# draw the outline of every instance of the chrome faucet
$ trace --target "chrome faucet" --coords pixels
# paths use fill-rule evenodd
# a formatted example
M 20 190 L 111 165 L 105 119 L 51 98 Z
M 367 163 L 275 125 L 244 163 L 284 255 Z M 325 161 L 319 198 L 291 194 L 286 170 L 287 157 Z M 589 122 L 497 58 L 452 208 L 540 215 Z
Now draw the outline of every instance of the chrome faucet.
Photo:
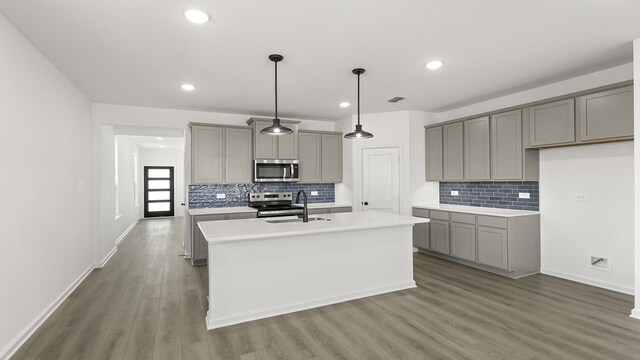
M 300 195 L 302 193 L 304 197 L 304 208 L 302 218 L 303 218 L 303 222 L 308 222 L 308 214 L 307 199 L 307 195 L 305 191 L 304 190 L 300 190 L 297 192 L 296 199 L 296 205 L 299 201 Z M 298 217 L 301 217 L 299 214 Z

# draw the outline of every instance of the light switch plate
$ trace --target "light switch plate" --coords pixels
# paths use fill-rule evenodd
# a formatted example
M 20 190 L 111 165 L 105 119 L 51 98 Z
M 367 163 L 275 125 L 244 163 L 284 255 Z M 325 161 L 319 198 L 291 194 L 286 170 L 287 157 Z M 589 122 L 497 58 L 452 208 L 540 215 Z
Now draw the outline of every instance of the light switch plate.
M 217 199 L 224 199 L 226 198 L 226 194 L 222 193 L 217 193 L 216 196 Z
M 519 194 L 519 198 L 528 199 L 530 199 L 530 193 L 526 192 L 520 192 Z
M 452 190 L 451 193 L 452 196 L 458 196 L 459 194 L 459 192 L 458 191 Z
M 311 196 L 318 196 L 318 191 L 311 191 Z
M 579 193 L 574 195 L 574 200 L 577 201 L 587 201 L 589 200 L 587 194 L 581 193 Z

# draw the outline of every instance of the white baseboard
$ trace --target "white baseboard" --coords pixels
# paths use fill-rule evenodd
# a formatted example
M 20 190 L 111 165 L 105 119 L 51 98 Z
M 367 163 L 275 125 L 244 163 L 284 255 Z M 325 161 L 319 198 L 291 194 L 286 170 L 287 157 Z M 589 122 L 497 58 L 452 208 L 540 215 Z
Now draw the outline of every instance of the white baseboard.
M 208 310 L 205 318 L 207 325 L 207 329 L 210 330 L 236 324 L 265 318 L 314 308 L 376 295 L 407 289 L 416 287 L 416 282 L 412 281 L 396 284 L 374 289 L 363 290 L 341 295 L 294 304 L 287 305 L 262 311 L 237 315 L 216 319 L 211 317 Z
M 106 264 L 116 252 L 118 248 L 116 246 L 104 257 L 100 263 L 94 264 L 94 268 L 98 269 L 103 268 Z
M 622 293 L 630 295 L 634 295 L 634 288 L 622 285 L 609 283 L 594 279 L 577 275 L 562 272 L 551 269 L 545 268 L 541 268 L 540 272 L 544 274 L 561 278 L 581 283 L 598 287 Z
M 141 219 L 139 219 L 135 221 L 119 236 L 117 240 L 116 238 L 115 245 L 117 246 L 128 234 L 135 226 L 140 220 Z
M 638 319 L 640 319 L 640 308 L 634 308 L 636 309 L 632 309 L 630 316 L 630 317 Z
M 18 349 L 23 345 L 48 318 L 67 298 L 84 280 L 94 269 L 93 264 L 81 274 L 71 285 L 66 288 L 60 296 L 56 299 L 41 313 L 18 334 L 5 348 L 0 351 L 0 360 L 7 360 L 13 356 Z

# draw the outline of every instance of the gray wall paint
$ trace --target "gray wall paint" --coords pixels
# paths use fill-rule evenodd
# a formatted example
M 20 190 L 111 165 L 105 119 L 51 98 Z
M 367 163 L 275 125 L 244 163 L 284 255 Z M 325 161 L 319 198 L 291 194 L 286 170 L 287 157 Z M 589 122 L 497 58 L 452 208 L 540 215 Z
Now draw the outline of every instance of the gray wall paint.
M 251 192 L 291 192 L 295 195 L 299 189 L 305 190 L 307 194 L 309 203 L 330 203 L 335 202 L 335 184 L 308 184 L 286 183 L 260 183 L 256 184 L 235 184 L 213 185 L 189 185 L 189 208 L 210 208 L 227 207 L 248 206 L 248 194 Z M 216 194 L 225 193 L 225 199 L 217 199 Z M 318 191 L 318 196 L 311 196 L 311 191 Z
M 499 182 L 486 181 L 484 182 L 440 182 L 440 203 L 445 204 L 466 205 L 483 207 L 500 208 L 523 210 L 532 210 L 537 211 L 539 208 L 539 190 L 537 181 L 529 181 L 523 182 L 519 181 Z M 520 192 L 526 192 L 530 193 L 530 199 L 522 199 L 518 197 Z M 451 190 L 455 190 L 459 192 L 458 196 L 451 196 Z

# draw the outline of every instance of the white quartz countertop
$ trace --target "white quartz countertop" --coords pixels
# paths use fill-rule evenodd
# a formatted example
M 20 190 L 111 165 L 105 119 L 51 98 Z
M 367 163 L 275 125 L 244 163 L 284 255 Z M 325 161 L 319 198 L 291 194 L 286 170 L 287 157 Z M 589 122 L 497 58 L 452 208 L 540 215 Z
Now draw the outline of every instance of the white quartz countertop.
M 415 217 L 403 215 L 375 212 L 350 212 L 348 213 L 326 214 L 311 217 L 317 217 L 330 220 L 311 221 L 307 223 L 299 222 L 291 222 L 271 223 L 267 221 L 278 220 L 299 219 L 295 217 L 258 218 L 222 221 L 211 221 L 199 222 L 198 225 L 207 241 L 214 244 L 241 241 L 293 236 L 340 232 L 358 230 L 367 230 L 390 227 L 403 226 L 429 222 L 429 219 Z
M 242 207 L 230 207 L 210 208 L 206 208 L 188 209 L 189 214 L 193 216 L 200 215 L 210 215 L 219 214 L 236 213 L 251 212 L 255 212 L 258 210 L 247 206 Z M 309 209 L 318 208 L 347 207 L 351 207 L 351 204 L 337 203 L 315 203 L 311 204 L 307 204 Z
M 471 214 L 506 217 L 528 216 L 541 214 L 539 211 L 514 210 L 509 209 L 491 208 L 472 206 L 451 205 L 445 204 L 423 204 L 418 205 L 412 205 L 412 207 L 424 209 L 445 211 L 466 213 Z

